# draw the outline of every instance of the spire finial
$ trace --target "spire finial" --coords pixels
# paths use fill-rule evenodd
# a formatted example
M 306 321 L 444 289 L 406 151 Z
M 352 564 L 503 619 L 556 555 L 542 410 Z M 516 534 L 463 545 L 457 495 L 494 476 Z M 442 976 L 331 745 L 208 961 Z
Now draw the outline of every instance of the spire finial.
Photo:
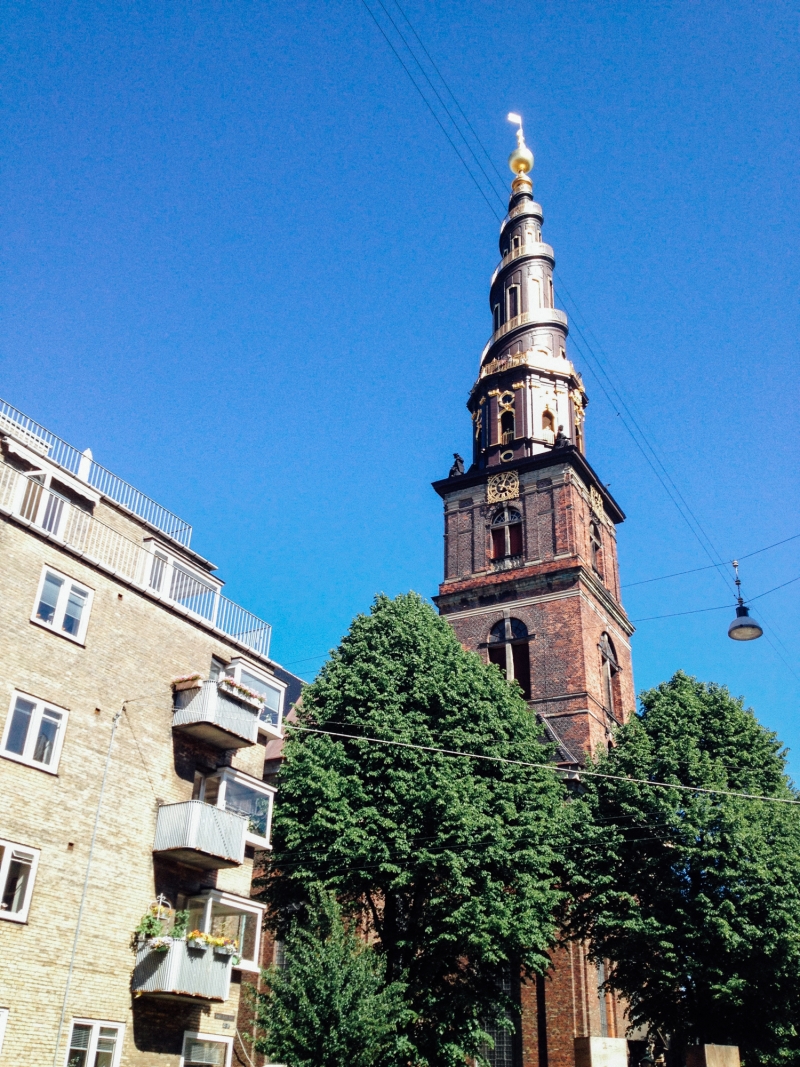
M 508 121 L 517 125 L 517 147 L 510 155 L 508 160 L 510 169 L 518 176 L 529 172 L 533 169 L 534 159 L 533 154 L 525 144 L 521 116 L 515 113 L 508 113 Z

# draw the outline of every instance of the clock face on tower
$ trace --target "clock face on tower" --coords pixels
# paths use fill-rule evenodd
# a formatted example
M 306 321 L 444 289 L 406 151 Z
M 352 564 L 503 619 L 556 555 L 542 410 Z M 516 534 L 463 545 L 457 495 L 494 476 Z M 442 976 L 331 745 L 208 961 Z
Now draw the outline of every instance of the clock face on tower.
M 519 479 L 517 471 L 507 471 L 492 476 L 487 483 L 487 503 L 493 503 L 519 498 Z

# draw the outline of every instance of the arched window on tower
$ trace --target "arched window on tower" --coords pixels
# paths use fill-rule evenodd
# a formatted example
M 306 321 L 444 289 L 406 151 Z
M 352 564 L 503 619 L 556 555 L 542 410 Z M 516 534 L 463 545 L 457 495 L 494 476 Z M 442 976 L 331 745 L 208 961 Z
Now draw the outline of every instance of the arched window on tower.
M 493 312 L 493 324 L 494 332 L 496 332 L 500 329 L 501 321 L 500 304 L 498 303 L 494 305 Z
M 511 246 L 512 250 L 520 247 L 522 242 L 521 236 L 517 235 L 512 238 Z
M 553 413 L 548 410 L 543 411 L 542 418 L 542 429 L 546 431 L 555 432 L 555 418 Z
M 504 445 L 512 444 L 515 438 L 515 414 L 511 411 L 504 411 L 501 417 L 501 440 Z
M 495 514 L 491 528 L 492 550 L 492 559 L 497 560 L 512 556 L 521 555 L 523 550 L 522 525 L 522 518 L 520 513 L 515 509 L 505 506 Z
M 595 520 L 591 520 L 589 533 L 590 535 L 590 542 L 592 566 L 602 579 L 603 576 L 602 559 L 602 542 L 599 524 Z
M 548 278 L 549 301 L 549 305 L 551 308 L 554 307 L 554 290 L 552 278 Z
M 492 627 L 488 639 L 488 648 L 489 662 L 496 664 L 509 680 L 516 679 L 522 688 L 525 700 L 530 700 L 530 659 L 529 644 L 531 639 L 527 627 L 521 620 L 514 618 L 502 619 Z
M 613 718 L 617 719 L 615 703 L 616 676 L 620 670 L 613 645 L 607 633 L 602 633 L 599 645 L 601 670 L 601 677 L 603 701 L 605 709 Z
M 516 318 L 519 314 L 520 309 L 519 292 L 519 286 L 513 285 L 507 289 L 507 319 L 511 319 Z

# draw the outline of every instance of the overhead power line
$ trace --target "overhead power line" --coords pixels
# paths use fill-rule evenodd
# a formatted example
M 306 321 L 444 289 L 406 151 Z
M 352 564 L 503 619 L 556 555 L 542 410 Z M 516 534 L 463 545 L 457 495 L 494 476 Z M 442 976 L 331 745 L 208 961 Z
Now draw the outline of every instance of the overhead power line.
M 549 770 L 559 774 L 563 777 L 571 773 L 551 763 L 542 763 L 511 759 L 510 758 L 411 743 L 300 726 L 296 724 L 287 722 L 284 726 L 296 731 L 334 737 L 351 741 L 365 741 L 369 743 L 427 752 L 453 758 L 463 758 L 529 768 Z M 662 788 L 707 795 L 715 795 L 800 806 L 800 800 L 703 787 L 695 787 L 649 779 L 641 779 L 628 776 L 615 775 L 581 769 L 578 773 L 583 776 Z
M 622 585 L 622 588 L 630 588 L 638 586 L 711 569 L 717 566 L 716 564 L 711 564 L 691 569 L 629 583 Z M 800 532 L 782 540 L 746 554 L 740 554 L 736 556 L 737 560 L 747 559 L 792 541 L 796 539 L 800 538 Z

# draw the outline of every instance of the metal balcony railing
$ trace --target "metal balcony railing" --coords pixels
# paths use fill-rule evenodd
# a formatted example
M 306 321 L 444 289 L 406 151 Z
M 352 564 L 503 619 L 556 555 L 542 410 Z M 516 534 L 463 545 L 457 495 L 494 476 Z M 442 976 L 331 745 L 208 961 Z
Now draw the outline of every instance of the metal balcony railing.
M 119 504 L 185 547 L 189 547 L 192 533 L 191 525 L 94 461 L 89 455 L 82 453 L 6 402 L 0 399 L 0 432 L 6 430 L 19 438 L 33 450 L 84 481 L 105 496 Z
M 178 562 L 152 551 L 102 523 L 85 511 L 4 463 L 0 463 L 0 510 L 14 514 L 38 527 L 59 543 L 79 555 L 168 603 L 181 607 L 196 619 L 259 654 L 268 657 L 271 633 L 270 625 L 223 596 L 215 585 L 204 581 Z
M 176 940 L 171 942 L 166 950 L 157 951 L 145 942 L 140 942 L 136 950 L 136 960 L 132 982 L 132 992 L 139 994 L 169 994 L 218 1001 L 226 1001 L 229 994 L 232 965 L 232 956 L 217 954 L 210 945 L 203 950 L 190 948 L 185 940 Z
M 238 748 L 254 744 L 258 737 L 259 710 L 235 700 L 219 690 L 215 680 L 204 681 L 198 688 L 179 691 L 174 694 L 173 728 L 188 732 L 224 749 Z
M 192 865 L 212 869 L 240 865 L 244 860 L 245 837 L 248 827 L 248 818 L 230 812 L 199 800 L 193 800 L 173 804 L 163 805 L 158 809 L 156 830 L 153 852 L 170 854 L 174 858 Z

